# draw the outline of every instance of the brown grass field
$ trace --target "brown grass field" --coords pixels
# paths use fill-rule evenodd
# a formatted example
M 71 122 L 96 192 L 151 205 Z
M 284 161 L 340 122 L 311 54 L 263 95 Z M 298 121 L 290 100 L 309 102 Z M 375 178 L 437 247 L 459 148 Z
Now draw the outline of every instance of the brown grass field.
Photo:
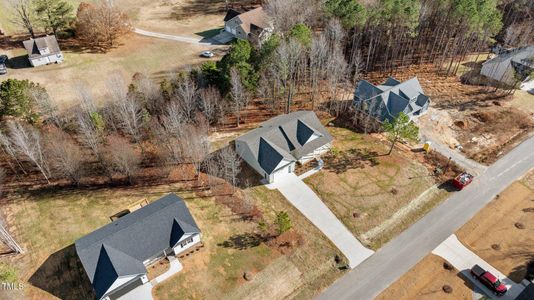
M 445 260 L 435 255 L 429 254 L 411 269 L 379 295 L 375 300 L 410 300 L 414 299 L 423 300 L 467 300 L 472 299 L 472 293 L 469 284 L 458 276 L 459 271 L 455 269 L 448 270 L 443 267 Z M 448 294 L 441 289 L 445 285 L 449 285 L 452 289 L 452 293 Z
M 278 248 L 256 241 L 228 246 L 223 242 L 234 240 L 245 240 L 259 229 L 256 222 L 246 221 L 209 196 L 200 196 L 181 183 L 168 185 L 152 186 L 116 187 L 112 189 L 67 190 L 51 192 L 22 192 L 17 196 L 10 196 L 2 211 L 15 238 L 27 252 L 21 255 L 0 260 L 7 267 L 15 269 L 16 282 L 24 283 L 24 289 L 16 292 L 4 291 L 0 296 L 33 299 L 83 299 L 91 297 L 91 289 L 87 278 L 76 256 L 73 244 L 75 240 L 109 222 L 110 216 L 142 199 L 152 201 L 169 192 L 174 192 L 183 197 L 202 231 L 205 248 L 183 260 L 184 270 L 154 289 L 154 296 L 158 299 L 214 299 L 221 295 L 227 295 L 232 299 L 240 299 L 244 295 L 254 294 L 258 297 L 269 295 L 276 299 L 291 297 L 309 298 L 318 293 L 344 273 L 335 266 L 334 257 L 339 252 L 326 238 L 278 193 L 259 186 L 244 190 L 245 196 L 262 210 L 266 222 L 272 223 L 278 210 L 286 210 L 290 215 L 294 229 L 304 237 L 304 244 L 289 252 L 282 252 Z M 244 271 L 254 273 L 254 279 L 248 282 L 243 279 Z
M 519 283 L 525 276 L 527 263 L 534 260 L 534 172 L 530 172 L 523 180 L 514 183 L 503 192 L 456 233 L 459 239 L 474 252 L 508 277 Z M 515 223 L 521 223 L 525 229 L 518 229 Z

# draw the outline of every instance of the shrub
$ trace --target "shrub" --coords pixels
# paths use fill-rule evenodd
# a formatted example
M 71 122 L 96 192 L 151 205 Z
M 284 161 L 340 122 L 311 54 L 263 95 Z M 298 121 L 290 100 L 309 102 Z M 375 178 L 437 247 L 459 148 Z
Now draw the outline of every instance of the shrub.
M 291 229 L 292 227 L 291 221 L 289 216 L 287 212 L 283 211 L 281 211 L 277 213 L 275 223 L 278 227 L 278 234 L 281 234 Z

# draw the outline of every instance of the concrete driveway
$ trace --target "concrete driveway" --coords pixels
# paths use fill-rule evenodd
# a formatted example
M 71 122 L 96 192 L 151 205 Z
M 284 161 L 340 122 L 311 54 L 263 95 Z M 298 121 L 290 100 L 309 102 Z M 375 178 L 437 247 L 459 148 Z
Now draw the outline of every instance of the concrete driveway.
M 149 282 L 146 283 L 130 291 L 126 294 L 118 298 L 117 300 L 151 300 L 153 299 L 152 295 L 152 291 L 153 285 Z
M 459 241 L 457 237 L 453 234 L 431 252 L 442 257 L 460 271 L 464 280 L 468 280 L 475 286 L 489 297 L 495 299 L 513 300 L 522 292 L 525 286 L 514 282 L 467 248 Z M 505 295 L 499 297 L 496 296 L 476 279 L 471 276 L 470 269 L 476 264 L 477 264 L 499 278 L 503 284 L 507 285 L 508 291 Z M 524 282 L 528 285 L 528 282 Z
M 279 178 L 276 183 L 266 185 L 271 189 L 278 189 L 292 205 L 296 208 L 332 241 L 335 245 L 345 256 L 349 261 L 349 267 L 354 268 L 374 253 L 373 251 L 364 247 L 354 236 L 337 218 L 314 192 L 300 179 L 295 174 L 291 173 Z

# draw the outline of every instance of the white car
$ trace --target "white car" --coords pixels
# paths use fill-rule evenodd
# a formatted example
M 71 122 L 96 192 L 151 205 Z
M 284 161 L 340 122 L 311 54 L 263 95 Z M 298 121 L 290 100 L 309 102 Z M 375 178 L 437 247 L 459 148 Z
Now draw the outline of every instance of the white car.
M 214 56 L 214 54 L 210 51 L 205 51 L 200 54 L 201 57 L 210 58 Z

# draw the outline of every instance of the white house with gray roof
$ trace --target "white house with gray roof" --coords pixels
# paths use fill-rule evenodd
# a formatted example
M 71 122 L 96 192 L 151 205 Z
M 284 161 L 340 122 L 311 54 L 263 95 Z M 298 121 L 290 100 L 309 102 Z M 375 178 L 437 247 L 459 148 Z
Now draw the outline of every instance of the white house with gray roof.
M 261 6 L 252 10 L 242 13 L 240 13 L 232 9 L 228 11 L 224 19 L 225 25 L 224 30 L 239 39 L 245 40 L 262 42 L 270 36 L 273 30 L 273 26 L 267 15 Z
M 296 163 L 303 164 L 319 156 L 329 150 L 333 139 L 317 117 L 313 111 L 298 111 L 291 113 L 278 116 L 260 124 L 260 127 L 249 132 L 241 136 L 235 140 L 236 152 L 257 172 L 261 175 L 266 182 L 270 183 L 274 182 L 285 174 L 294 172 Z
M 527 79 L 527 74 L 533 70 L 534 70 L 534 45 L 523 47 L 510 50 L 507 50 L 482 64 L 481 74 L 500 82 L 510 85 L 514 85 L 518 82 L 523 81 Z
M 97 299 L 115 299 L 148 282 L 147 271 L 148 266 L 168 256 L 175 256 L 190 250 L 201 243 L 201 232 L 183 200 L 174 194 L 170 194 L 114 221 L 81 238 L 75 242 L 76 252 L 93 286 Z
M 22 42 L 28 54 L 28 58 L 30 63 L 33 67 L 54 63 L 60 63 L 64 61 L 64 57 L 61 51 L 55 36 L 45 36 L 40 38 L 32 39 Z
M 383 122 L 386 120 L 393 120 L 402 112 L 412 118 L 419 116 L 427 111 L 430 102 L 430 98 L 424 94 L 423 90 L 416 76 L 402 83 L 394 78 L 389 77 L 383 84 L 376 86 L 365 80 L 360 80 L 356 86 L 353 103 L 356 107 L 366 112 L 373 117 L 379 122 Z

